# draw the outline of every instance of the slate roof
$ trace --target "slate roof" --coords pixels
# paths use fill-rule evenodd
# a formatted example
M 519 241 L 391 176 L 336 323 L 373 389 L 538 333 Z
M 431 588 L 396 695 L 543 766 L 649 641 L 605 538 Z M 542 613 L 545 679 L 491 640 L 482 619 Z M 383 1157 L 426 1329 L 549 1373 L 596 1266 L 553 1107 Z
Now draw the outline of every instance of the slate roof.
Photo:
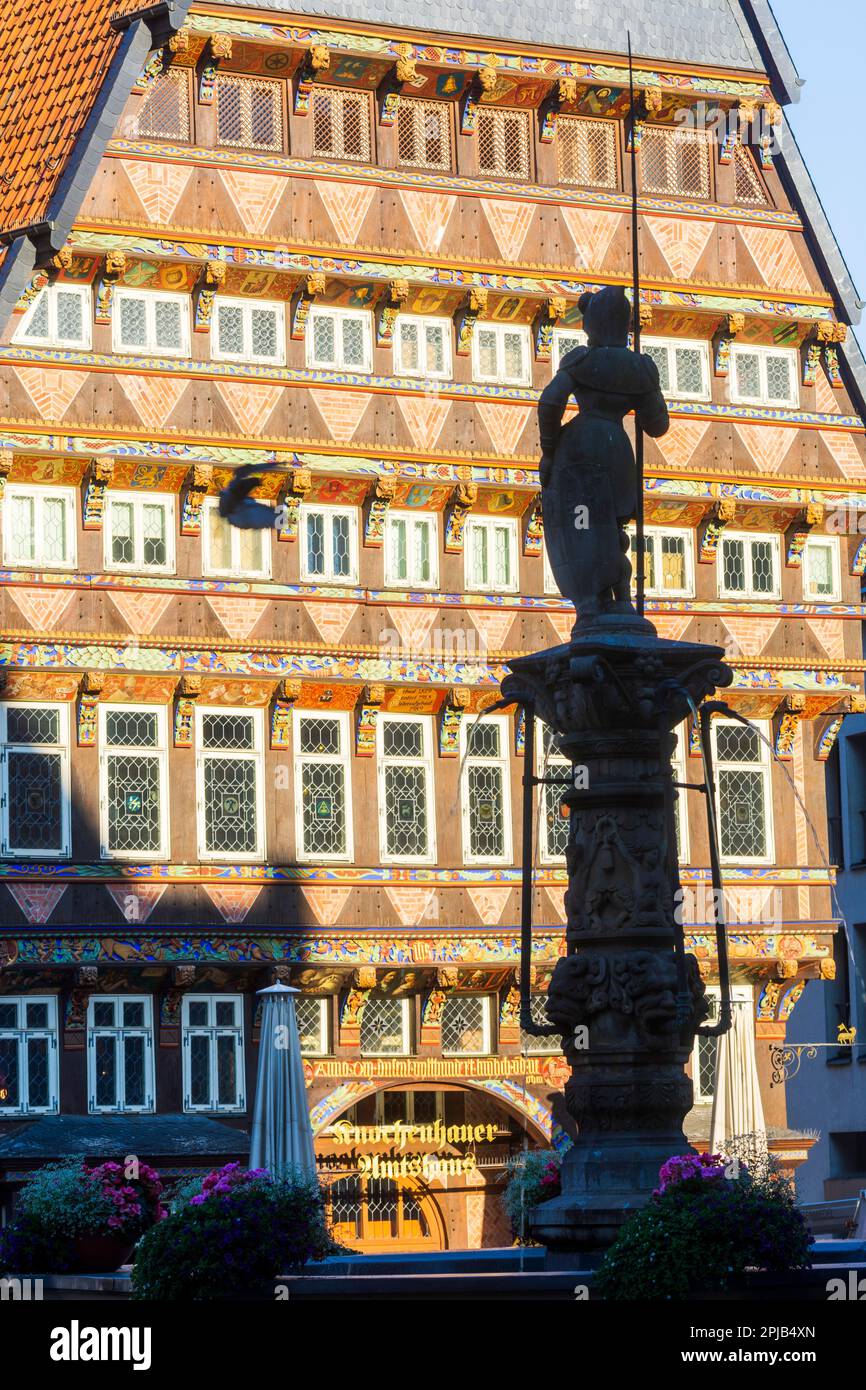
M 712 66 L 764 70 L 763 59 L 737 0 L 648 0 L 641 4 L 612 3 L 608 0 L 523 0 L 511 4 L 498 0 L 439 0 L 428 8 L 419 6 L 418 0 L 243 0 L 244 8 L 300 13 L 323 19 L 384 24 L 448 33 L 621 54 L 627 51 L 626 30 L 631 29 L 633 54 Z
M 212 1157 L 226 1155 L 246 1156 L 249 1151 L 249 1134 L 205 1116 L 185 1114 L 155 1114 L 151 1115 L 103 1116 L 63 1115 L 43 1117 L 32 1122 L 17 1124 L 0 1135 L 0 1169 L 14 1167 L 15 1163 L 78 1156 L 109 1159 L 132 1153 L 144 1157 Z

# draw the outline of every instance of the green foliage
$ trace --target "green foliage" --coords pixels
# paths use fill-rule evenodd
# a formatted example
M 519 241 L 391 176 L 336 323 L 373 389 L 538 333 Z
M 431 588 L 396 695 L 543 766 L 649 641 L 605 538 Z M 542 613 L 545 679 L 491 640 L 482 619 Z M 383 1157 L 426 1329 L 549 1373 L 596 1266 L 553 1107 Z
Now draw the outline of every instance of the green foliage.
M 213 1183 L 213 1174 L 192 1198 L 187 1188 L 168 1216 L 144 1236 L 138 1247 L 132 1274 L 133 1298 L 184 1301 L 234 1300 L 272 1295 L 275 1278 L 337 1251 L 327 1229 L 318 1181 L 299 1174 L 277 1181 L 261 1174 L 243 1175 Z
M 507 1183 L 502 1199 L 515 1240 L 521 1244 L 529 1243 L 529 1212 L 542 1202 L 560 1194 L 559 1174 L 560 1156 L 555 1150 L 537 1150 L 523 1152 L 509 1160 L 507 1171 Z
M 697 1289 L 720 1291 L 751 1269 L 787 1271 L 810 1266 L 810 1237 L 800 1211 L 796 1208 L 792 1185 L 767 1156 L 754 1156 L 751 1170 L 735 1157 L 717 1177 L 698 1176 L 671 1182 L 626 1222 L 605 1257 L 594 1280 L 594 1292 L 608 1300 L 681 1300 Z

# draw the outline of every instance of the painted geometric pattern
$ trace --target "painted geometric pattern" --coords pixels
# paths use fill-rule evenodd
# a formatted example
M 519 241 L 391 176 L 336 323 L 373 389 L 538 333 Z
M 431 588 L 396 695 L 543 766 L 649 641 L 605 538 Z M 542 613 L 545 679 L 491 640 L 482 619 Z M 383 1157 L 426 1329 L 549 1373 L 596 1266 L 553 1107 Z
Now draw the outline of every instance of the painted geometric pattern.
M 236 640 L 246 639 L 256 626 L 269 605 L 269 600 L 265 599 L 229 597 L 219 595 L 207 597 L 208 604 L 230 637 Z
M 479 415 L 492 441 L 497 454 L 509 456 L 514 452 L 517 443 L 520 439 L 532 414 L 532 407 L 519 405 L 502 405 L 483 402 L 479 402 L 477 407 Z
M 650 620 L 661 638 L 676 641 L 681 640 L 692 619 L 690 615 L 663 615 L 653 614 Z
M 107 891 L 121 914 L 127 922 L 142 925 L 147 922 L 165 891 L 165 887 L 158 885 L 139 885 L 134 888 L 130 886 L 108 887 Z
M 683 468 L 688 464 L 709 428 L 708 424 L 693 421 L 673 420 L 667 433 L 654 441 L 669 465 L 673 467 Z
M 339 645 L 356 611 L 355 605 L 348 603 L 333 603 L 311 602 L 304 605 L 307 614 L 316 628 L 322 641 L 331 646 Z
M 646 217 L 644 223 L 658 246 L 674 276 L 680 280 L 688 280 L 692 275 L 715 230 L 715 222 Z
M 550 906 L 554 919 L 563 925 L 566 920 L 566 915 L 563 890 L 559 888 L 552 889 L 547 887 L 545 894 Z
M 401 190 L 400 197 L 420 249 L 427 254 L 435 255 L 439 252 L 444 234 L 457 201 L 456 197 L 436 192 L 421 192 Z
M 39 367 L 14 366 L 13 371 L 30 397 L 39 415 L 46 420 L 60 421 L 79 392 L 87 379 L 84 373 Z
M 737 230 L 768 288 L 785 289 L 808 292 L 811 288 L 804 268 L 797 254 L 790 232 L 763 227 L 747 227 L 741 225 Z
M 30 925 L 42 925 L 46 924 L 66 891 L 65 886 L 42 885 L 30 884 L 28 885 L 7 885 L 7 889 Z
M 736 647 L 736 651 L 727 651 L 730 656 L 741 654 L 748 658 L 759 655 L 765 648 L 779 624 L 780 618 L 750 616 L 736 617 L 725 614 L 723 621 Z
M 341 244 L 351 246 L 358 241 L 360 231 L 375 193 L 375 189 L 361 185 L 345 183 L 329 183 L 316 180 L 314 184 Z
M 808 629 L 818 640 L 829 658 L 833 660 L 843 660 L 845 656 L 844 626 L 842 622 L 832 619 L 824 619 L 810 618 L 808 625 Z
M 546 615 L 554 630 L 558 643 L 566 643 L 570 641 L 575 619 L 573 611 L 550 613 Z
M 144 209 L 149 221 L 165 225 L 170 221 L 192 175 L 192 169 L 166 163 L 128 162 L 122 166 L 131 185 Z
M 504 202 L 496 200 L 481 199 L 481 205 L 488 223 L 501 253 L 506 261 L 513 262 L 519 260 L 527 235 L 535 215 L 536 210 L 532 204 L 517 202 Z
M 261 891 L 261 886 L 217 886 L 207 885 L 205 889 L 214 906 L 228 925 L 238 925 L 243 922 L 252 908 Z
M 483 660 L 488 652 L 500 652 L 504 650 L 507 635 L 512 626 L 515 616 L 513 612 L 502 612 L 472 611 L 470 615 L 472 622 L 478 633 L 481 640 L 480 658 Z
M 141 592 L 126 593 L 112 592 L 109 596 L 129 629 L 138 636 L 143 636 L 153 632 L 173 600 L 171 595 Z
M 354 436 L 368 407 L 371 397 L 370 393 L 341 390 L 321 390 L 310 390 L 310 395 L 316 406 L 332 439 L 343 444 L 348 443 Z
M 861 453 L 858 449 L 853 436 L 850 433 L 820 430 L 818 435 L 828 449 L 841 472 L 847 481 L 859 481 L 866 480 L 866 467 Z
M 399 408 L 411 436 L 414 445 L 421 451 L 429 452 L 434 449 L 450 412 L 450 401 L 433 397 L 397 397 Z
M 412 607 L 389 607 L 386 610 L 390 621 L 398 633 L 404 655 L 411 653 L 419 653 L 424 650 L 430 631 L 439 614 L 439 608 L 422 610 Z
M 146 377 L 127 374 L 116 374 L 116 379 L 141 420 L 150 430 L 157 430 L 163 428 L 185 392 L 190 382 L 182 378 L 168 376 L 156 377 L 150 376 Z
M 73 594 L 59 590 L 29 588 L 10 586 L 5 590 L 21 612 L 30 627 L 45 632 L 55 628 L 65 610 L 73 598 Z
M 436 899 L 436 888 L 385 888 L 386 895 L 400 924 L 405 927 L 418 925 L 431 919 L 431 907 Z
M 836 393 L 823 370 L 819 368 L 815 382 L 815 400 L 817 412 L 831 414 L 838 414 L 841 410 Z
M 743 425 L 737 424 L 736 429 L 749 453 L 759 470 L 764 473 L 777 473 L 789 451 L 797 438 L 797 431 L 793 429 L 763 425 Z
M 562 207 L 561 212 L 574 242 L 579 268 L 600 269 L 603 265 L 613 239 L 622 222 L 622 214 L 617 212 L 587 211 L 572 207 Z
M 245 435 L 255 435 L 260 433 L 279 400 L 282 387 L 278 385 L 254 385 L 247 382 L 229 382 L 223 381 L 218 384 L 219 393 Z
M 490 887 L 478 888 L 468 887 L 467 894 L 481 922 L 488 927 L 494 927 L 498 925 L 511 896 L 511 888 Z
M 254 234 L 264 234 L 285 191 L 285 180 L 269 174 L 257 174 L 245 171 L 232 171 L 222 170 L 220 176 L 234 205 L 238 210 L 246 230 Z
M 323 927 L 335 926 L 352 891 L 352 888 L 334 887 L 306 888 L 301 890 L 304 899 L 319 925 Z

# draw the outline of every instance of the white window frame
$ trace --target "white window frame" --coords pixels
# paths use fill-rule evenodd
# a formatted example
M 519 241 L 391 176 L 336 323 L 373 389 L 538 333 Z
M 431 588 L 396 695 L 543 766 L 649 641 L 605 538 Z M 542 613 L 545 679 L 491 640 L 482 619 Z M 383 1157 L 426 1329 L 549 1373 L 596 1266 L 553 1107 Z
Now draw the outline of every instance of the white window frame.
M 219 294 L 216 298 L 213 311 L 210 335 L 212 360 L 246 362 L 267 365 L 284 366 L 286 362 L 285 306 L 283 302 L 240 297 L 226 296 Z M 255 310 L 272 312 L 275 317 L 276 352 L 272 356 L 252 352 L 252 315 Z M 244 347 L 239 353 L 219 349 L 219 313 L 225 308 L 240 310 L 242 317 L 242 332 Z
M 682 400 L 709 401 L 711 397 L 711 385 L 709 344 L 702 340 L 657 337 L 648 335 L 642 338 L 642 351 L 646 352 L 648 347 L 661 348 L 667 353 L 668 380 L 673 384 L 663 393 L 667 399 Z M 676 363 L 676 349 L 698 350 L 701 360 L 702 388 L 698 392 L 678 390 Z
M 695 597 L 694 540 L 694 533 L 692 529 L 683 527 L 647 526 L 644 531 L 645 543 L 650 542 L 653 552 L 653 568 L 657 578 L 661 572 L 659 549 L 662 539 L 667 536 L 683 537 L 685 541 L 684 554 L 685 587 L 681 589 L 666 589 L 656 584 L 646 584 L 645 591 L 647 595 L 664 599 L 678 597 L 691 598 Z M 632 565 L 632 590 L 636 592 L 637 578 L 636 553 L 630 550 L 630 558 Z M 634 524 L 629 524 L 627 529 L 631 541 L 636 537 L 636 531 Z
M 92 292 L 88 286 L 74 285 L 63 282 L 57 282 L 43 288 L 35 298 L 23 315 L 15 330 L 12 342 L 26 346 L 54 346 L 90 350 L 92 343 Z M 60 336 L 57 325 L 57 297 L 60 292 L 75 295 L 81 303 L 82 334 L 80 338 L 69 338 Z M 47 301 L 49 328 L 47 335 L 28 337 L 26 331 L 35 316 L 38 307 L 43 298 Z
M 397 510 L 389 509 L 385 523 L 384 549 L 385 553 L 384 573 L 386 586 L 406 590 L 436 589 L 439 582 L 439 523 L 438 514 L 414 510 Z M 396 575 L 393 561 L 391 532 L 395 523 L 404 523 L 408 526 L 417 522 L 429 529 L 430 579 L 424 580 L 410 572 L 404 580 Z M 407 567 L 411 570 L 410 555 L 407 534 Z
M 354 585 L 358 583 L 359 562 L 358 511 L 356 507 L 348 507 L 329 504 L 305 503 L 300 506 L 299 531 L 301 541 L 300 572 L 302 580 L 318 584 Z M 322 574 L 311 573 L 308 564 L 308 553 L 306 537 L 306 521 L 311 513 L 323 514 L 324 519 L 326 568 Z M 333 552 L 333 521 L 336 516 L 346 517 L 349 523 L 349 552 L 350 566 L 348 575 L 334 574 L 331 559 Z
M 77 565 L 77 517 L 76 494 L 73 488 L 18 484 L 8 484 L 3 501 L 4 563 L 11 568 L 75 569 Z M 10 504 L 15 497 L 32 497 L 34 501 L 34 530 L 35 552 L 33 559 L 26 561 L 12 558 Z M 44 526 L 42 520 L 44 502 L 49 499 L 59 500 L 63 503 L 68 544 L 67 556 L 63 560 L 45 559 L 41 551 L 41 541 L 44 534 Z
M 561 596 L 559 588 L 554 575 L 547 550 L 546 543 L 543 542 L 542 548 L 543 568 L 543 587 L 545 595 Z
M 88 1114 L 152 1113 L 155 1109 L 155 1081 L 153 1035 L 153 996 L 141 994 L 130 995 L 120 994 L 113 995 L 93 994 L 88 998 L 87 1019 L 87 1062 Z M 141 1106 L 126 1105 L 124 1068 L 118 1065 L 116 1077 L 116 1096 L 119 1103 L 109 1106 L 98 1105 L 96 1099 L 96 1051 L 95 1042 L 97 1035 L 112 1035 L 119 1043 L 125 1035 L 141 1035 L 144 1039 L 144 1102 Z M 94 1004 L 113 1000 L 116 1010 L 119 1003 L 143 1003 L 145 1024 L 139 1026 L 115 1025 L 111 1027 L 94 1023 Z M 121 1051 L 117 1048 L 116 1061 Z
M 491 1055 L 493 1051 L 492 996 L 480 991 L 454 991 L 446 994 L 445 1008 L 451 999 L 459 999 L 468 997 L 481 999 L 484 1005 L 482 1022 L 483 1046 L 481 1050 L 468 1051 L 446 1050 L 443 1040 L 442 1047 L 442 1057 L 478 1057 Z
M 246 1110 L 244 1011 L 244 995 L 238 994 L 204 993 L 197 992 L 183 995 L 181 1025 L 182 1057 L 183 1112 L 193 1114 L 242 1113 Z M 213 1103 L 208 1105 L 193 1104 L 191 1097 L 192 1070 L 191 1039 L 194 1034 L 207 1035 L 210 1043 L 209 1052 L 210 1092 Z M 234 1039 L 237 1086 L 234 1104 L 220 1103 L 217 1098 L 218 1087 L 217 1037 L 229 1035 Z M 216 1003 L 233 1003 L 237 1025 L 216 1024 Z M 208 1003 L 208 1024 L 191 1024 L 189 1020 L 189 1007 L 190 1003 Z
M 380 859 L 383 864 L 430 864 L 436 861 L 436 831 L 432 717 L 428 715 L 419 715 L 391 712 L 378 714 L 376 722 L 376 736 L 378 787 L 378 806 L 380 841 Z M 424 768 L 425 775 L 425 796 L 428 833 L 428 845 L 426 855 L 399 855 L 389 853 L 387 849 L 386 769 L 391 763 L 403 763 Z M 422 727 L 423 753 L 420 758 L 386 758 L 384 754 L 384 721 L 420 723 Z
M 781 554 L 778 534 L 759 532 L 731 531 L 726 528 L 720 539 L 717 556 L 717 583 L 719 597 L 743 600 L 773 602 L 781 597 Z M 753 541 L 770 542 L 773 559 L 774 585 L 771 592 L 755 592 L 750 579 L 751 569 L 751 545 Z M 731 590 L 724 587 L 724 558 L 726 543 L 733 541 L 743 541 L 746 545 L 746 586 L 744 590 Z
M 49 1115 L 59 1113 L 58 1016 L 56 995 L 35 994 L 31 995 L 0 995 L 0 1004 L 17 1006 L 17 1024 L 13 1027 L 0 1026 L 0 1038 L 11 1038 L 17 1043 L 19 1088 L 19 1104 L 14 1107 L 0 1106 L 0 1120 L 31 1115 Z M 48 1106 L 30 1105 L 28 1037 L 44 1037 L 47 1041 Z M 26 1011 L 28 1004 L 47 1005 L 48 1023 L 44 1026 L 28 1026 Z
M 156 862 L 168 860 L 170 852 L 170 839 L 167 750 L 168 746 L 167 709 L 161 705 L 100 703 L 98 707 L 100 839 L 100 857 L 104 860 Z M 140 755 L 156 759 L 159 768 L 160 828 L 160 846 L 154 851 L 112 850 L 109 845 L 110 828 L 108 800 L 108 763 L 111 756 L 134 757 Z M 129 713 L 139 712 L 157 716 L 158 743 L 154 746 L 109 745 L 107 741 L 107 721 L 109 713 L 119 710 Z
M 345 308 L 335 306 L 313 305 L 308 314 L 305 332 L 305 354 L 307 367 L 350 372 L 371 373 L 373 368 L 372 345 L 372 318 L 370 310 Z M 342 333 L 334 333 L 335 353 L 332 361 L 317 360 L 314 350 L 315 339 L 314 324 L 319 318 L 332 318 L 336 320 L 356 319 L 360 321 L 362 326 L 364 347 L 364 360 L 362 365 L 344 362 L 342 348 Z
M 729 376 L 729 389 L 731 403 L 750 404 L 793 409 L 799 407 L 799 364 L 797 351 L 793 349 L 781 348 L 750 344 L 741 344 L 733 343 L 731 347 L 731 358 Z M 767 385 L 767 360 L 769 356 L 784 356 L 789 359 L 792 394 L 788 399 L 783 400 L 769 397 Z M 757 355 L 761 385 L 760 393 L 756 396 L 747 395 L 737 390 L 738 375 L 737 358 L 749 354 Z
M 71 800 L 69 706 L 65 703 L 46 701 L 16 701 L 12 702 L 0 702 L 0 768 L 2 772 L 2 796 L 0 800 L 0 852 L 3 856 L 23 859 L 62 860 L 71 856 Z M 55 850 L 18 848 L 9 844 L 9 752 L 37 753 L 48 751 L 59 755 L 61 775 L 61 805 L 60 809 L 61 847 Z M 7 735 L 7 713 L 10 707 L 20 707 L 52 710 L 58 713 L 59 739 L 56 744 L 10 744 Z
M 677 810 L 677 851 L 679 862 L 686 865 L 689 861 L 689 817 L 688 794 L 682 786 L 674 788 L 674 793 Z M 688 740 L 686 723 L 678 725 L 674 732 L 676 741 L 671 759 L 675 783 L 684 783 L 688 781 L 687 770 L 688 761 L 687 754 Z
M 265 528 L 258 531 L 262 544 L 262 568 L 258 570 L 242 569 L 239 562 L 241 546 L 241 528 L 230 526 L 231 549 L 233 559 L 238 556 L 238 563 L 226 568 L 219 568 L 212 562 L 210 553 L 211 549 L 208 511 L 218 510 L 218 498 L 207 497 L 205 501 L 205 513 L 202 526 L 202 568 L 205 575 L 215 577 L 266 579 L 271 578 L 271 531 Z
M 494 320 L 477 320 L 472 333 L 472 376 L 474 382 L 527 387 L 532 387 L 532 362 L 531 339 L 529 326 L 521 323 L 502 322 Z M 504 369 L 504 349 L 503 340 L 506 333 L 518 333 L 523 342 L 523 357 L 524 371 L 522 377 L 506 376 Z M 486 375 L 482 372 L 480 361 L 480 334 L 482 332 L 495 332 L 497 343 L 496 351 L 497 361 L 497 370 L 494 374 Z
M 393 357 L 395 374 L 409 377 L 425 379 L 450 379 L 452 374 L 452 324 L 450 319 L 440 316 L 400 313 L 397 318 L 394 335 Z M 402 327 L 408 324 L 418 325 L 419 366 L 415 368 L 408 367 L 403 358 Z M 427 327 L 442 329 L 443 339 L 443 368 L 435 371 L 428 363 Z M 421 361 L 422 355 L 424 360 L 422 366 Z
M 502 516 L 469 515 L 464 524 L 464 584 L 467 592 L 497 593 L 517 593 L 519 589 L 519 542 L 517 518 Z M 490 578 L 490 570 L 494 563 L 492 551 L 492 541 L 497 529 L 503 529 L 508 536 L 509 558 L 511 581 L 506 585 L 497 583 Z M 476 582 L 473 576 L 473 549 L 475 537 L 482 532 L 487 532 L 488 580 L 485 584 Z
M 587 333 L 581 328 L 573 328 L 564 325 L 553 329 L 551 344 L 551 360 L 552 372 L 554 376 L 559 369 L 563 357 L 573 350 L 575 346 L 587 346 Z M 568 347 L 563 346 L 566 340 L 578 339 L 578 343 Z
M 717 813 L 717 832 L 721 865 L 772 865 L 775 861 L 775 841 L 773 819 L 773 794 L 772 761 L 769 750 L 763 740 L 759 739 L 760 760 L 756 762 L 730 762 L 719 759 L 717 749 L 717 735 L 719 727 L 739 725 L 739 722 L 719 717 L 712 720 L 711 725 Z M 724 769 L 743 769 L 762 774 L 763 806 L 767 852 L 762 856 L 735 856 L 724 853 L 722 842 L 721 809 L 719 790 L 719 772 Z M 750 720 L 756 729 L 767 738 L 770 734 L 769 722 L 765 720 Z
M 560 866 L 565 864 L 565 855 L 555 853 L 550 849 L 547 818 L 548 795 L 553 802 L 557 788 L 541 785 L 539 789 L 539 801 L 536 809 L 538 854 L 539 863 L 545 865 Z M 570 780 L 572 772 L 572 765 L 569 759 L 560 753 L 552 751 L 549 755 L 545 755 L 545 725 L 539 720 L 536 725 L 536 760 L 538 777 L 566 775 Z M 560 800 L 568 789 L 564 785 L 560 792 Z
M 714 1097 L 712 1088 L 705 1092 L 700 1085 L 699 1051 L 700 1039 L 696 1036 L 691 1056 L 691 1075 L 693 1086 L 693 1099 L 695 1105 L 711 1105 Z M 731 984 L 730 989 L 731 1001 L 734 1006 L 753 1006 L 753 991 L 751 985 Z M 715 984 L 707 984 L 705 988 L 708 999 L 712 1001 L 710 1014 L 707 1021 L 712 1022 L 717 1020 L 721 996 L 720 986 Z M 718 1048 L 719 1039 L 715 1039 Z
M 502 865 L 512 863 L 512 824 L 509 745 L 509 721 L 505 715 L 493 715 L 469 722 L 462 720 L 460 727 L 461 778 L 460 793 L 464 865 Z M 469 809 L 469 770 L 476 764 L 483 767 L 495 767 L 500 771 L 502 792 L 503 850 L 499 856 L 473 855 L 471 851 L 471 827 Z M 496 758 L 467 754 L 470 729 L 482 724 L 491 724 L 497 726 L 499 739 L 499 754 Z
M 293 731 L 295 798 L 296 859 L 301 863 L 327 862 L 344 863 L 352 862 L 354 857 L 353 836 L 352 756 L 354 750 L 349 712 L 322 709 L 294 709 L 293 714 Z M 343 769 L 346 839 L 346 852 L 333 854 L 305 849 L 303 789 L 303 768 L 306 763 L 324 763 L 340 765 Z M 328 719 L 339 723 L 341 754 L 302 753 L 300 723 L 305 719 Z
M 303 994 L 295 1000 L 296 1009 L 302 998 L 306 1002 L 316 1003 L 319 1023 L 319 1037 L 321 1045 L 318 1049 L 311 1050 L 301 1047 L 301 1057 L 323 1057 L 331 1055 L 330 1038 L 330 1008 L 331 996 L 316 996 Z M 300 1040 L 300 1022 L 297 1023 Z
M 202 862 L 233 862 L 254 863 L 264 861 L 266 850 L 266 829 L 264 791 L 264 777 L 265 769 L 263 711 L 259 708 L 246 708 L 196 705 L 194 713 L 196 760 L 196 809 L 198 853 Z M 220 851 L 207 850 L 206 844 L 205 791 L 204 765 L 211 758 L 230 758 L 253 762 L 256 767 L 255 794 L 255 830 L 256 848 L 253 852 L 243 853 L 234 850 Z M 223 716 L 249 717 L 253 720 L 254 748 L 250 750 L 203 748 L 203 719 L 210 715 Z
M 107 571 L 118 572 L 171 574 L 175 573 L 175 495 L 167 493 L 151 493 L 147 491 L 120 491 L 108 490 L 103 526 L 104 542 L 104 566 Z M 143 512 L 144 506 L 160 505 L 164 508 L 166 537 L 166 562 L 162 565 L 148 564 L 143 560 L 144 540 Z M 114 561 L 112 557 L 113 525 L 112 505 L 116 502 L 133 507 L 133 538 L 135 553 L 135 560 L 128 564 Z
M 175 292 L 150 290 L 119 286 L 114 292 L 114 303 L 112 309 L 112 348 L 115 353 L 133 355 L 137 354 L 181 358 L 190 356 L 190 297 L 186 294 Z M 146 343 L 141 346 L 126 346 L 121 339 L 121 304 L 124 299 L 143 301 L 146 307 Z M 161 300 L 177 303 L 180 307 L 181 343 L 179 347 L 166 347 L 159 344 L 156 339 L 155 316 L 156 303 Z
M 803 595 L 805 602 L 830 603 L 841 601 L 841 569 L 839 539 L 834 536 L 822 534 L 808 537 L 802 559 Z M 810 552 L 819 547 L 829 548 L 831 556 L 832 588 L 830 594 L 818 594 L 809 592 Z
M 401 1018 L 401 1046 L 399 1051 L 388 1050 L 384 1051 L 374 1051 L 362 1050 L 359 1039 L 359 1056 L 364 1057 L 387 1057 L 406 1056 L 410 1054 L 412 1041 L 411 1034 L 410 999 L 407 995 L 395 1000 L 400 1004 Z M 378 1002 L 378 997 L 393 999 L 393 996 L 379 996 L 372 1002 Z M 369 1006 L 371 1000 L 368 998 L 364 1005 L 365 1011 Z

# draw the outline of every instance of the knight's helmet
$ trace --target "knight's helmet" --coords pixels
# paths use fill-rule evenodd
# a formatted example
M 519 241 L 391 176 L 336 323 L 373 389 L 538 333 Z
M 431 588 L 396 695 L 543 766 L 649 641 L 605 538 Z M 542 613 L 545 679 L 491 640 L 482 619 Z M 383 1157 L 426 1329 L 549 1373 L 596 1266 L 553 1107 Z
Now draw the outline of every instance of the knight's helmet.
M 579 298 L 578 305 L 583 317 L 583 325 L 590 347 L 626 347 L 631 321 L 631 306 L 623 288 L 619 286 L 608 286 L 594 293 L 586 292 Z

